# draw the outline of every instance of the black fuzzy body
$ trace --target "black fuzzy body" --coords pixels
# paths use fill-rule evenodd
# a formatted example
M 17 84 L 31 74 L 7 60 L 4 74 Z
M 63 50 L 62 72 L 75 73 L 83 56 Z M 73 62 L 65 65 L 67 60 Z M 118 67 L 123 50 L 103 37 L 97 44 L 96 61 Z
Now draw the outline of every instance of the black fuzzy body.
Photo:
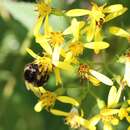
M 47 70 L 45 71 L 41 71 L 40 73 L 39 69 L 39 65 L 38 64 L 34 64 L 33 63 L 26 65 L 26 66 L 24 70 L 24 79 L 28 82 L 33 84 L 33 85 L 38 87 L 41 86 L 47 82 L 49 78 L 49 75 Z

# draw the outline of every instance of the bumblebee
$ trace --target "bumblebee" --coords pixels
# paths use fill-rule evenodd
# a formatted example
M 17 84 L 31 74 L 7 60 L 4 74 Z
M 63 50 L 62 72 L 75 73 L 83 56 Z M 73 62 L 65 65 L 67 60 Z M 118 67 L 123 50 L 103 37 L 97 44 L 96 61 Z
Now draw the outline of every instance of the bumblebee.
M 47 68 L 43 69 L 44 68 L 41 69 L 40 65 L 35 63 L 29 63 L 31 64 L 27 64 L 25 67 L 24 72 L 24 79 L 29 83 L 33 84 L 35 86 L 39 87 L 46 83 L 49 79 L 49 74 L 51 73 L 49 73 Z

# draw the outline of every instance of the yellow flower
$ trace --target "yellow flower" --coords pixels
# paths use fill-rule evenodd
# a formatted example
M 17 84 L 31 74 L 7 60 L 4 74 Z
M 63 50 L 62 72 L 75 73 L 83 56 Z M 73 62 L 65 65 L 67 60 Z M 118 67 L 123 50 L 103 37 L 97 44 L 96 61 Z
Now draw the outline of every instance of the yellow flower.
M 121 4 L 117 4 L 106 7 L 105 6 L 107 5 L 103 5 L 99 7 L 96 4 L 92 3 L 92 8 L 91 10 L 83 9 L 73 9 L 66 12 L 66 15 L 69 16 L 73 17 L 77 16 L 81 16 L 88 15 L 88 20 L 91 22 L 89 22 L 90 24 L 86 27 L 87 29 L 87 38 L 88 42 L 92 41 L 93 38 L 97 29 L 97 28 L 101 28 L 101 27 L 103 24 L 104 23 L 109 21 L 116 17 L 122 15 L 125 11 L 126 13 L 127 8 L 123 7 Z
M 109 28 L 109 32 L 113 34 L 114 35 L 126 38 L 130 43 L 130 34 L 128 32 L 121 28 L 119 27 L 113 26 Z
M 35 61 L 34 62 L 39 65 L 40 65 L 43 70 L 45 68 L 50 72 L 54 71 L 56 78 L 56 84 L 58 85 L 59 82 L 61 84 L 62 83 L 60 75 L 60 69 L 65 70 L 72 71 L 73 69 L 74 68 L 70 65 L 72 64 L 70 64 L 65 61 L 61 61 L 59 60 L 60 56 L 60 49 L 59 47 L 55 47 L 53 52 L 50 52 L 53 54 L 49 55 L 45 53 L 44 54 L 43 56 L 39 56 L 30 49 L 26 49 L 29 54 L 34 58 L 35 58 Z M 50 49 L 52 48 L 48 45 L 50 48 Z
M 71 127 L 72 128 L 78 128 L 82 126 L 83 127 L 88 129 L 89 130 L 96 130 L 96 128 L 93 124 L 92 126 L 90 121 L 83 118 L 82 112 L 79 113 L 77 109 L 78 108 L 73 107 L 70 112 L 65 112 L 60 110 L 52 109 L 49 111 L 53 114 L 59 116 L 64 116 L 65 118 L 65 123 Z
M 35 105 L 34 110 L 37 112 L 39 112 L 44 108 L 48 110 L 54 106 L 56 101 L 57 100 L 63 103 L 71 104 L 72 105 L 78 107 L 79 105 L 79 104 L 74 98 L 66 96 L 60 96 L 56 95 L 56 93 L 44 90 L 44 91 L 41 92 L 41 96 L 38 98 L 40 98 L 37 104 Z
M 34 36 L 40 35 L 40 29 L 42 25 L 44 19 L 45 20 L 47 16 L 48 18 L 48 15 L 52 12 L 51 1 L 52 0 L 41 0 L 37 3 L 36 8 L 37 12 L 38 10 L 39 16 L 39 17 L 34 28 Z
M 116 117 L 117 113 L 118 115 L 119 110 L 117 109 L 111 109 L 105 108 L 101 110 L 100 113 L 91 118 L 90 123 L 91 121 L 91 125 L 97 124 L 100 120 L 103 124 L 103 130 L 112 130 L 112 125 L 118 125 L 119 121 Z
M 130 87 L 130 52 L 129 52 L 125 55 L 124 60 L 125 66 L 124 79 L 123 78 L 124 83 Z
M 73 55 L 74 56 L 80 56 L 78 55 L 83 54 L 84 47 L 82 43 L 83 42 L 76 41 L 78 42 L 74 42 L 69 45 L 69 48 Z
M 85 23 L 84 21 L 77 21 L 77 19 L 73 18 L 71 22 L 70 28 L 69 26 L 64 32 L 65 35 L 72 34 L 73 36 L 73 38 L 71 42 L 70 43 L 68 52 L 69 50 L 75 58 L 76 55 L 77 56 L 78 56 L 83 53 L 83 51 L 84 47 L 82 42 L 80 40 L 80 32 L 83 27 L 84 27 Z
M 120 108 L 118 115 L 121 121 L 122 120 L 123 120 L 125 117 L 130 124 L 130 116 L 129 115 L 130 111 L 130 107 L 126 108 Z
M 103 123 L 104 127 L 103 125 L 103 130 L 112 130 L 112 126 L 110 125 L 118 125 L 119 121 L 116 117 L 117 112 L 118 114 L 118 109 L 104 109 L 100 111 L 100 119 Z
M 94 41 L 96 42 L 92 42 L 84 44 L 85 49 L 86 48 L 93 49 L 96 55 L 97 54 L 101 51 L 99 50 L 101 50 L 105 49 L 109 47 L 109 43 L 102 41 Z
M 48 43 L 49 44 L 53 47 L 58 46 L 56 45 L 61 46 L 63 43 L 64 45 L 64 31 L 63 33 L 61 32 L 54 32 L 52 27 L 50 25 L 48 20 L 48 16 L 46 16 L 46 18 L 44 22 L 44 34 L 41 34 L 40 31 L 42 22 L 42 18 L 39 19 L 35 27 L 34 33 L 35 39 L 36 37 L 36 42 L 40 44 L 41 46 L 45 46 L 44 43 Z
M 118 90 L 118 92 L 115 86 L 112 86 L 110 90 L 108 95 L 108 99 L 107 106 L 104 106 L 106 105 L 101 102 L 103 101 L 101 101 L 98 99 L 97 98 L 98 104 L 100 106 L 101 106 L 100 104 L 102 104 L 102 105 L 103 106 L 98 108 L 100 108 L 100 113 L 93 117 L 92 118 L 90 121 L 93 123 L 91 124 L 99 123 L 97 122 L 102 121 L 103 125 L 103 130 L 112 130 L 112 125 L 118 125 L 119 121 L 117 117 L 117 113 L 118 114 L 120 110 L 118 109 L 113 108 L 118 104 L 121 94 L 122 90 L 121 86 Z
M 80 76 L 82 77 L 80 78 L 87 79 L 95 86 L 101 85 L 99 83 L 101 82 L 107 85 L 112 86 L 113 84 L 112 80 L 110 79 L 106 76 L 92 69 L 90 69 L 88 65 L 82 64 L 81 64 L 78 71 Z
M 79 41 L 80 37 L 80 32 L 83 27 L 84 27 L 85 23 L 84 21 L 79 21 L 75 18 L 73 18 L 71 22 L 71 24 L 64 32 L 65 35 L 72 34 L 73 36 L 73 38 L 72 42 L 77 41 Z
M 130 126 L 126 129 L 129 130 L 130 130 Z
M 50 5 L 51 0 L 43 0 L 45 1 L 41 0 L 43 1 L 40 0 L 37 4 L 36 7 L 37 12 L 38 11 L 40 17 L 44 17 L 50 14 L 52 10 L 51 6 Z
M 118 104 L 122 91 L 122 90 L 123 89 L 121 85 L 117 91 L 117 88 L 114 86 L 112 86 L 109 92 L 108 97 L 107 107 L 111 108 L 116 106 Z

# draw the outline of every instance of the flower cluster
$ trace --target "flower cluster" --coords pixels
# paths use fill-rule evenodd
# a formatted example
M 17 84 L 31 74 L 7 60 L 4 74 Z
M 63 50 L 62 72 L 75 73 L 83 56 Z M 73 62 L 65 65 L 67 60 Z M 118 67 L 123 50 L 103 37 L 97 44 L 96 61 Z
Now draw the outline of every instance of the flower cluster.
M 34 58 L 34 61 L 26 66 L 24 72 L 25 81 L 27 89 L 32 91 L 38 98 L 38 102 L 34 108 L 36 112 L 40 112 L 43 108 L 52 114 L 57 116 L 61 116 L 65 118 L 65 124 L 69 125 L 72 128 L 76 128 L 83 127 L 89 130 L 96 130 L 96 127 L 99 122 L 102 122 L 103 126 L 103 130 L 112 130 L 113 125 L 118 125 L 120 120 L 126 119 L 130 124 L 130 100 L 126 98 L 124 102 L 120 102 L 121 94 L 125 90 L 125 86 L 130 86 L 130 51 L 124 56 L 120 57 L 122 63 L 125 63 L 125 72 L 123 77 L 119 76 L 113 75 L 113 77 L 109 77 L 97 71 L 95 67 L 90 63 L 82 63 L 81 58 L 85 50 L 92 49 L 95 55 L 100 55 L 103 50 L 107 49 L 110 45 L 107 41 L 104 41 L 104 36 L 102 33 L 102 29 L 105 23 L 121 15 L 127 11 L 127 8 L 121 4 L 117 4 L 108 6 L 105 4 L 99 7 L 96 3 L 91 3 L 91 9 L 74 9 L 67 11 L 63 11 L 52 7 L 51 0 L 44 0 L 37 3 L 36 8 L 38 15 L 37 21 L 34 28 L 34 33 L 35 41 L 41 46 L 43 50 L 42 55 L 38 55 L 32 50 L 28 48 L 26 49 L 29 54 Z M 67 71 L 70 73 L 76 69 L 77 73 L 81 80 L 87 81 L 93 86 L 99 86 L 103 84 L 110 87 L 107 104 L 102 100 L 94 94 L 87 84 L 86 86 L 89 93 L 94 96 L 97 102 L 99 110 L 96 114 L 91 117 L 87 118 L 84 115 L 84 111 L 81 106 L 81 102 L 72 97 L 65 95 L 61 92 L 59 93 L 60 88 L 58 88 L 53 92 L 48 90 L 46 84 L 53 72 L 56 80 L 55 83 L 56 86 L 60 86 L 64 89 L 63 82 L 61 76 L 61 71 Z M 63 31 L 55 31 L 54 27 L 49 23 L 49 18 L 52 14 L 54 15 L 67 17 L 71 20 L 69 26 Z M 108 32 L 114 35 L 127 38 L 130 42 L 130 34 L 126 31 L 119 27 L 113 26 L 109 28 Z M 71 109 L 67 112 L 56 108 L 57 101 L 62 102 L 60 103 L 71 105 Z M 78 20 L 78 16 L 84 17 L 84 20 Z

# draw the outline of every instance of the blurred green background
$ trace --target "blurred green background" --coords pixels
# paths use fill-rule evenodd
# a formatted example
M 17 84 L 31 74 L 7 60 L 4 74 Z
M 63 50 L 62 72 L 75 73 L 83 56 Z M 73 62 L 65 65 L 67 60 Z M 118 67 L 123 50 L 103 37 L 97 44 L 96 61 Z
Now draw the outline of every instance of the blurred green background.
M 26 53 L 25 48 L 28 47 L 32 48 L 36 53 L 41 53 L 42 49 L 36 44 L 33 36 L 32 35 L 33 27 L 36 21 L 37 13 L 35 10 L 35 0 L 0 0 L 0 130 L 73 130 L 65 125 L 63 118 L 54 116 L 44 110 L 40 113 L 36 113 L 33 108 L 36 102 L 37 102 L 37 98 L 30 92 L 26 88 L 24 82 L 23 74 L 24 66 L 28 63 L 33 61 L 33 58 Z M 130 22 L 130 9 L 125 14 L 113 20 L 106 24 L 104 31 L 107 35 L 107 38 L 104 39 L 110 43 L 111 43 L 111 47 L 105 52 L 99 56 L 98 56 L 100 60 L 105 54 L 105 63 L 111 60 L 112 61 L 108 63 L 108 67 L 117 74 L 123 74 L 123 65 L 121 64 L 113 63 L 114 57 L 119 55 L 124 52 L 129 47 L 129 43 L 125 39 L 112 36 L 107 34 L 107 26 L 113 25 L 117 25 L 124 28 L 129 30 Z M 75 97 L 78 100 L 82 101 L 82 106 L 86 117 L 90 117 L 97 112 L 97 105 L 95 99 L 89 94 L 87 94 L 86 87 L 81 87 L 80 83 L 76 74 L 71 75 L 71 74 L 63 72 L 62 74 L 65 88 L 65 94 Z M 52 6 L 57 8 L 66 9 L 86 7 L 91 0 L 53 0 Z M 70 23 L 70 19 L 60 16 L 59 18 L 53 15 L 50 17 L 50 21 L 54 26 L 55 30 L 63 31 Z M 101 4 L 106 3 L 110 4 L 114 4 L 120 3 L 129 8 L 130 8 L 130 0 L 95 0 L 96 3 Z M 109 88 L 103 85 L 98 88 L 92 88 L 93 93 L 98 91 L 97 95 L 106 101 Z M 51 75 L 49 82 L 47 85 L 49 90 L 55 90 L 55 80 L 53 75 Z M 90 62 L 94 52 L 86 50 L 84 54 L 82 62 L 86 61 L 87 58 Z M 128 124 L 124 122 L 114 129 L 122 130 L 126 130 Z M 69 110 L 67 106 L 63 106 L 58 103 L 57 108 L 65 110 Z M 130 98 L 130 95 L 127 91 L 125 94 Z M 109 70 L 106 74 L 110 75 Z M 100 130 L 100 125 L 98 127 Z M 101 67 L 98 68 L 101 69 Z

